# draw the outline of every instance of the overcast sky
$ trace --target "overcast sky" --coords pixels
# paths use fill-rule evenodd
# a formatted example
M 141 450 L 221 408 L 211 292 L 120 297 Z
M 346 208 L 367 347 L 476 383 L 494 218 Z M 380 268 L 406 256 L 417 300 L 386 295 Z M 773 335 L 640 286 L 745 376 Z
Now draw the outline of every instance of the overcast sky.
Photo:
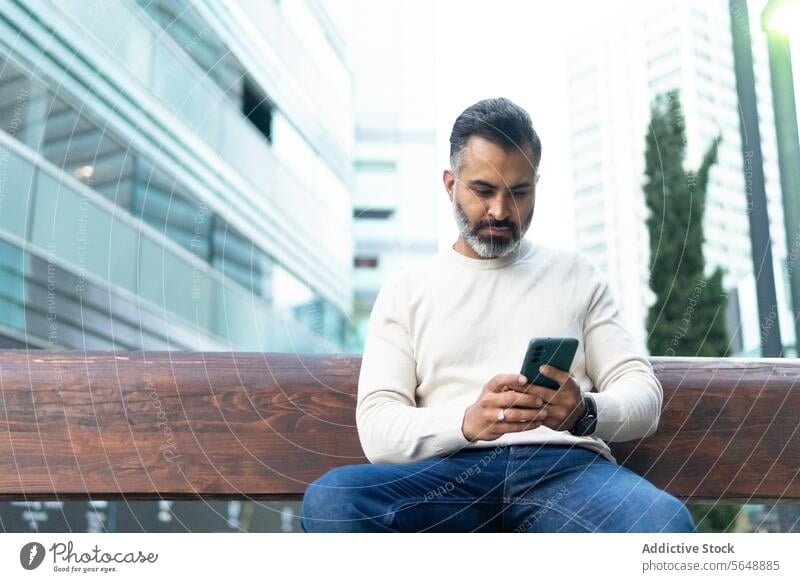
M 565 65 L 566 61 L 565 6 L 563 2 L 496 0 L 489 4 L 476 0 L 436 0 L 435 29 L 437 128 L 443 167 L 447 165 L 448 140 L 453 120 L 464 109 L 480 99 L 501 96 L 511 99 L 528 111 L 542 142 L 542 157 L 534 217 L 528 235 L 556 246 L 573 247 L 572 213 L 567 198 L 567 146 Z M 442 196 L 440 244 L 453 240 L 457 233 L 446 196 Z

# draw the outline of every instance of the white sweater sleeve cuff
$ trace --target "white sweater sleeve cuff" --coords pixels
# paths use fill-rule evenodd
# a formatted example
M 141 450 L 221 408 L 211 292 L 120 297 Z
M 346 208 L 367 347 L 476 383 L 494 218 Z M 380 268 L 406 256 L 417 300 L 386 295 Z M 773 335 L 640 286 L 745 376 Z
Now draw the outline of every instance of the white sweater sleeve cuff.
M 419 408 L 400 403 L 387 396 L 379 400 L 375 395 L 362 402 L 357 408 L 356 417 L 361 444 L 366 456 L 373 463 L 410 463 L 455 452 L 469 443 L 461 431 L 466 406 L 456 405 Z
M 458 405 L 456 406 L 447 406 L 441 408 L 440 420 L 442 429 L 434 441 L 435 445 L 443 455 L 459 450 L 469 444 L 470 441 L 465 437 L 462 431 L 462 427 L 467 406 Z
M 656 431 L 660 415 L 661 400 L 658 383 L 646 374 L 634 373 L 616 379 L 612 387 L 604 391 L 591 394 L 597 409 L 597 422 L 595 430 L 592 435 L 608 442 L 619 442 L 648 437 Z

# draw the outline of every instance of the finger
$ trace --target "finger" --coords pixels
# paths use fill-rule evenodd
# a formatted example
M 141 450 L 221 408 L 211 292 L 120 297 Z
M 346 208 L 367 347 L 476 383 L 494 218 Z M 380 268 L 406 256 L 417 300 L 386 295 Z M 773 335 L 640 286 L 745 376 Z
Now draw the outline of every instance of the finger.
M 519 392 L 510 390 L 495 395 L 492 401 L 493 404 L 500 408 L 510 408 L 514 407 L 529 408 L 541 408 L 545 403 L 541 396 L 524 392 Z
M 541 398 L 544 402 L 546 404 L 550 402 L 555 398 L 557 398 L 558 390 L 544 386 L 535 384 L 528 384 L 524 386 L 515 386 L 512 390 L 516 392 L 529 394 Z
M 570 413 L 569 409 L 563 406 L 555 404 L 550 404 L 542 408 L 542 410 L 547 412 L 547 416 L 543 420 L 544 425 L 555 430 L 562 430 L 561 424 L 565 423 Z
M 570 378 L 570 374 L 553 366 L 546 364 L 544 364 L 539 367 L 539 372 L 555 381 L 560 385 L 566 382 Z
M 486 386 L 489 391 L 494 392 L 499 392 L 504 390 L 505 386 L 522 386 L 527 382 L 527 378 L 525 376 L 518 374 L 499 374 L 489 381 Z
M 543 409 L 523 408 L 511 408 L 504 410 L 504 421 L 497 421 L 497 424 L 530 422 L 536 420 L 544 420 L 549 415 L 548 411 Z

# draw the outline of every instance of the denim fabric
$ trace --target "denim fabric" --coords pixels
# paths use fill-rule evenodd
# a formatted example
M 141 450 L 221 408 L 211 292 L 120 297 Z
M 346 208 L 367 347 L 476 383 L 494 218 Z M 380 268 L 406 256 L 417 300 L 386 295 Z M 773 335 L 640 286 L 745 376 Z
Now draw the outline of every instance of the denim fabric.
M 300 515 L 302 530 L 309 532 L 693 532 L 695 527 L 688 509 L 681 501 L 633 472 L 609 461 L 594 451 L 578 446 L 532 444 L 463 449 L 450 455 L 408 464 L 365 464 L 340 466 L 329 471 L 310 484 L 304 496 Z

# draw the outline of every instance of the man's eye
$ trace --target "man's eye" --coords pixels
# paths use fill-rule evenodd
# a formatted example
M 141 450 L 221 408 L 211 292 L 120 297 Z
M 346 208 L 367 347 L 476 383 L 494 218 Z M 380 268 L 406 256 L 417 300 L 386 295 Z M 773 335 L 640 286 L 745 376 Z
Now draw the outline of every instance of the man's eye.
M 488 190 L 476 190 L 477 194 L 481 196 L 488 196 L 492 194 L 492 191 Z
M 515 197 L 520 197 L 524 196 L 529 192 L 527 191 L 517 191 L 512 193 L 512 195 Z

